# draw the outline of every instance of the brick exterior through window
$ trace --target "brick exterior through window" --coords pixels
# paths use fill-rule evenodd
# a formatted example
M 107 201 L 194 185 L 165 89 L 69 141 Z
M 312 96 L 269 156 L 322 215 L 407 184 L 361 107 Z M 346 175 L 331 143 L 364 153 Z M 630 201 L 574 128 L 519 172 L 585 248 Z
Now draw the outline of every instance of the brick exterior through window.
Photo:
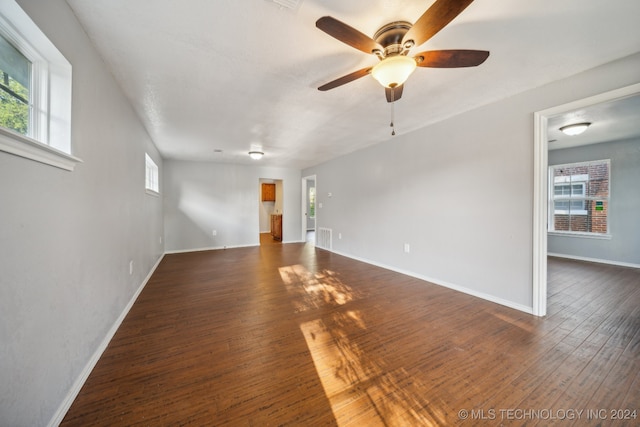
M 549 231 L 608 234 L 608 214 L 609 198 L 610 160 L 605 160 L 590 162 L 550 166 L 550 179 L 551 185 L 549 206 L 551 219 Z

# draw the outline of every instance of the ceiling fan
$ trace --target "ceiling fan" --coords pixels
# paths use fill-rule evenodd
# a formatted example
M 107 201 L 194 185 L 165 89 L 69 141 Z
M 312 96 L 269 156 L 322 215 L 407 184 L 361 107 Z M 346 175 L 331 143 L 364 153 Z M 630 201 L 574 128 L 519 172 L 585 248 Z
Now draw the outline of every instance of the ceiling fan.
M 450 68 L 471 67 L 481 65 L 489 55 L 489 51 L 473 50 L 438 50 L 421 52 L 411 57 L 407 56 L 412 47 L 421 45 L 431 38 L 462 12 L 474 0 L 437 0 L 414 24 L 404 21 L 392 22 L 380 28 L 371 38 L 346 24 L 330 16 L 321 17 L 316 23 L 317 28 L 337 39 L 365 53 L 374 55 L 381 61 L 376 65 L 358 70 L 320 86 L 318 90 L 325 91 L 335 88 L 370 74 L 385 88 L 387 102 L 397 101 L 402 96 L 403 85 L 416 67 Z

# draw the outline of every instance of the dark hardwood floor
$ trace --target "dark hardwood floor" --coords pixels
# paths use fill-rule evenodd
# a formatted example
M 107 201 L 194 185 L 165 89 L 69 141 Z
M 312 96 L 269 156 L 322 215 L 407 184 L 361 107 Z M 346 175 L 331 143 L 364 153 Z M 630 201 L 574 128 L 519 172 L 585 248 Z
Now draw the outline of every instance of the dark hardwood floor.
M 166 255 L 101 358 L 64 419 L 62 426 L 176 425 L 287 426 L 548 425 L 640 425 L 640 282 L 640 270 L 550 258 L 548 317 L 539 318 L 442 287 L 320 250 L 308 244 L 268 244 L 261 247 Z

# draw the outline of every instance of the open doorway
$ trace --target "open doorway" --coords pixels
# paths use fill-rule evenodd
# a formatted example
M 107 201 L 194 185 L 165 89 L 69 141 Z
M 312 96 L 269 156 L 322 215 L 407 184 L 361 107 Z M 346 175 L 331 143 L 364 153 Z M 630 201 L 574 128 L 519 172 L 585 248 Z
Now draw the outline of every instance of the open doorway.
M 316 175 L 302 177 L 302 198 L 301 196 L 302 204 L 302 235 L 305 242 L 315 245 L 315 236 L 317 216 L 316 203 Z
M 534 196 L 533 229 L 533 315 L 546 316 L 547 308 L 547 266 L 548 244 L 548 226 L 551 221 L 549 211 L 549 197 L 550 193 L 549 186 L 549 126 L 551 121 L 561 115 L 574 113 L 604 103 L 618 100 L 640 94 L 640 83 L 630 86 L 534 113 Z
M 283 215 L 283 180 L 259 178 L 259 220 L 260 244 L 280 244 L 283 239 L 283 229 L 282 225 Z

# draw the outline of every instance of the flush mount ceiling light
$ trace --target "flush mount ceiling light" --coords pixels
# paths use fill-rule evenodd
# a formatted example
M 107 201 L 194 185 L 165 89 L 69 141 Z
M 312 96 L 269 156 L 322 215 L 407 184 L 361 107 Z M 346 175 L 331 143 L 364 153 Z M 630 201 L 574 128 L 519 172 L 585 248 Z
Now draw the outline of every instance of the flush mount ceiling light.
M 578 135 L 583 133 L 591 124 L 590 122 L 584 122 L 582 123 L 577 123 L 564 126 L 559 128 L 560 131 L 567 135 L 572 136 Z
M 263 157 L 264 153 L 260 151 L 251 151 L 248 153 L 252 159 L 257 160 L 261 159 Z
M 415 59 L 402 55 L 394 55 L 386 58 L 373 67 L 371 74 L 380 84 L 386 88 L 394 88 L 403 84 L 413 72 L 416 68 L 417 64 Z

